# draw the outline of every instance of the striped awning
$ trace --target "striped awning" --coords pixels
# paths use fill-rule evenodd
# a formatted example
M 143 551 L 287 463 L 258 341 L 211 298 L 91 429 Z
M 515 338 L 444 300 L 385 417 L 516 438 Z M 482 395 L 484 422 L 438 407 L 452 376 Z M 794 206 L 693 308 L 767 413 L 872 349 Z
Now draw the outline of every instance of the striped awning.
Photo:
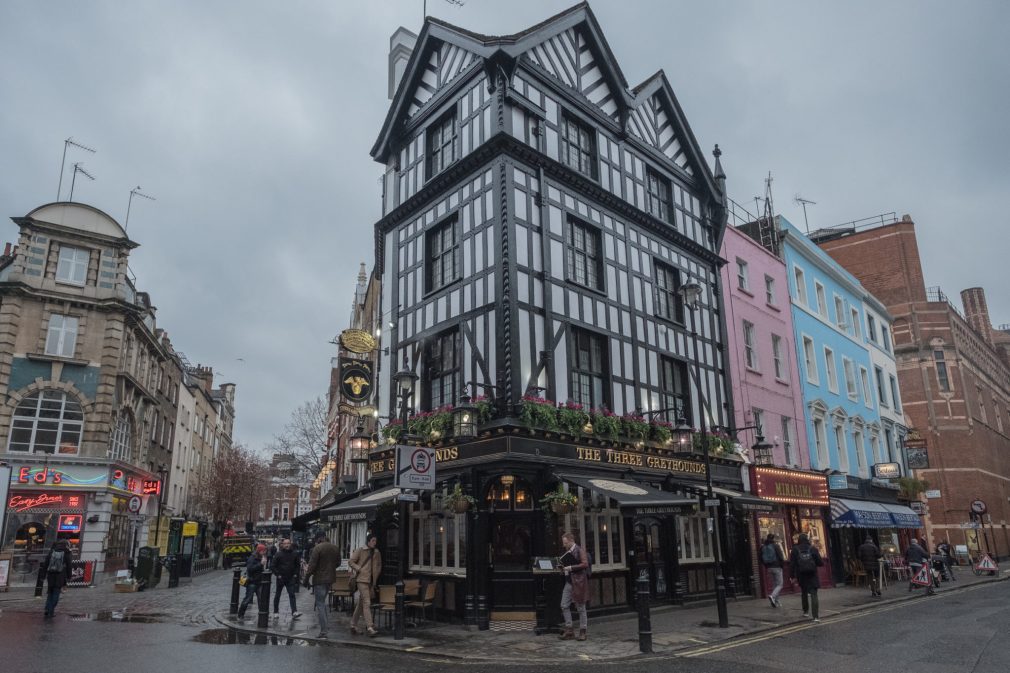
M 918 515 L 909 508 L 901 505 L 837 498 L 830 498 L 830 506 L 833 528 L 921 528 L 922 524 Z
M 902 528 L 912 528 L 916 529 L 924 527 L 920 517 L 915 511 L 906 506 L 894 504 L 885 504 L 884 506 L 890 513 L 895 523 L 895 527 Z

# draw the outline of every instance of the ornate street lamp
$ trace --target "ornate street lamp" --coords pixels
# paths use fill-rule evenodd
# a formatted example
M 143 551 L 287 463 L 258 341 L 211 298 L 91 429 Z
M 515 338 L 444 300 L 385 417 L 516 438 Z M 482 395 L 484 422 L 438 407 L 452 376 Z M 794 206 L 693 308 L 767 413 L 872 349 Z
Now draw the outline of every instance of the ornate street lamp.
M 757 428 L 756 443 L 751 447 L 755 465 L 773 465 L 773 457 L 772 455 L 773 445 L 767 442 L 761 433 L 761 429 Z
M 350 462 L 356 464 L 363 464 L 368 462 L 368 453 L 371 437 L 364 430 L 364 424 L 363 419 L 359 417 L 355 433 L 350 437 L 348 445 L 350 450 Z
M 458 441 L 463 441 L 473 439 L 476 435 L 477 407 L 472 404 L 470 396 L 465 388 L 459 403 L 453 411 L 453 430 L 454 438 Z
M 671 437 L 675 445 L 677 445 L 682 453 L 692 450 L 692 440 L 693 430 L 686 422 L 683 416 L 678 416 L 677 425 L 671 430 Z

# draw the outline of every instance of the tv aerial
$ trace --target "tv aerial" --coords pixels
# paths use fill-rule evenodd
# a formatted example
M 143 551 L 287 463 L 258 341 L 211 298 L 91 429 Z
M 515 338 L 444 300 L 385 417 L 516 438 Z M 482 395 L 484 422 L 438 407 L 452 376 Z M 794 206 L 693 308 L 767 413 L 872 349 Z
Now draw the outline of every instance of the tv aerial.
M 134 196 L 138 196 L 155 202 L 155 197 L 142 193 L 142 187 L 138 185 L 133 189 L 130 192 L 128 207 L 124 224 L 124 230 L 128 229 L 128 225 L 131 207 L 132 207 L 132 201 Z
M 802 206 L 803 210 L 806 233 L 809 234 L 809 226 L 807 218 L 807 205 L 816 205 L 816 202 L 804 198 L 799 194 L 794 195 L 794 202 Z
M 68 201 L 72 201 L 77 174 L 80 173 L 93 182 L 96 178 L 88 172 L 82 165 L 81 162 L 76 162 L 74 166 L 71 189 Z
M 62 188 L 62 180 L 65 169 L 65 161 L 68 147 L 72 146 L 86 151 L 90 153 L 96 153 L 95 149 L 74 141 L 72 137 L 68 137 L 64 142 L 64 148 L 61 163 L 61 170 L 58 187 L 57 201 L 59 202 Z

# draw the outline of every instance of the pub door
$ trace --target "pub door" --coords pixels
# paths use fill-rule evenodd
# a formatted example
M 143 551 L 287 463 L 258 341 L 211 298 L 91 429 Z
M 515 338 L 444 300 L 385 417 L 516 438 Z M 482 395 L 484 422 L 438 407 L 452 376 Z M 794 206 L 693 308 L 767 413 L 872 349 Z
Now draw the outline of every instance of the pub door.
M 490 603 L 492 612 L 504 617 L 501 613 L 529 613 L 529 615 L 509 615 L 515 619 L 526 618 L 533 614 L 535 586 L 531 570 L 533 561 L 533 539 L 536 514 L 504 511 L 491 514 L 489 554 L 490 586 Z
M 662 600 L 669 596 L 671 589 L 670 561 L 675 548 L 671 543 L 663 521 L 652 518 L 645 518 L 635 520 L 634 527 L 635 571 L 634 578 L 647 577 L 649 581 L 650 593 L 653 600 Z

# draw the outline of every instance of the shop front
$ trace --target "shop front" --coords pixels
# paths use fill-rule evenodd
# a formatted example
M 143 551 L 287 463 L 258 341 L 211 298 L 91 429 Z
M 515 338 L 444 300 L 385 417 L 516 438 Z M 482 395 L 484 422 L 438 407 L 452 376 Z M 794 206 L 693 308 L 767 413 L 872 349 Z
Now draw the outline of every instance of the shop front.
M 756 535 L 752 542 L 758 559 L 761 543 L 772 533 L 787 559 L 800 534 L 805 533 L 826 561 L 820 572 L 821 587 L 832 587 L 830 560 L 830 548 L 827 521 L 829 501 L 827 478 L 823 474 L 768 466 L 751 466 L 751 481 L 753 494 L 774 506 L 773 511 L 754 513 L 754 528 Z M 766 597 L 772 586 L 767 571 L 759 563 L 761 596 Z M 799 591 L 797 586 L 787 581 L 781 590 L 785 593 Z
M 909 538 L 916 535 L 922 524 L 918 515 L 908 507 L 895 502 L 885 502 L 831 496 L 831 523 L 835 554 L 832 560 L 838 582 L 848 582 L 862 570 L 858 555 L 858 548 L 869 536 L 880 549 L 887 566 L 897 557 L 901 557 L 908 545 Z
M 562 555 L 560 534 L 567 529 L 575 533 L 580 545 L 592 554 L 591 605 L 594 611 L 626 610 L 634 604 L 634 580 L 646 577 L 654 602 L 677 602 L 714 596 L 716 548 L 710 531 L 714 527 L 702 502 L 707 468 L 698 454 L 680 454 L 656 448 L 628 449 L 605 445 L 585 445 L 515 434 L 488 436 L 461 445 L 434 447 L 437 473 L 435 490 L 409 494 L 410 502 L 400 501 L 400 490 L 392 487 L 393 451 L 387 447 L 372 453 L 370 466 L 372 492 L 322 510 L 319 517 L 340 531 L 367 530 L 377 533 L 384 559 L 382 583 L 395 583 L 401 552 L 407 576 L 438 584 L 436 605 L 444 615 L 476 624 L 482 611 L 491 619 L 532 620 L 539 610 L 548 623 L 555 623 L 562 578 L 534 573 L 535 561 Z M 712 458 L 712 478 L 724 492 L 717 494 L 720 517 L 728 517 L 733 498 L 743 490 L 738 460 Z M 398 534 L 401 520 L 408 522 L 405 535 Z

